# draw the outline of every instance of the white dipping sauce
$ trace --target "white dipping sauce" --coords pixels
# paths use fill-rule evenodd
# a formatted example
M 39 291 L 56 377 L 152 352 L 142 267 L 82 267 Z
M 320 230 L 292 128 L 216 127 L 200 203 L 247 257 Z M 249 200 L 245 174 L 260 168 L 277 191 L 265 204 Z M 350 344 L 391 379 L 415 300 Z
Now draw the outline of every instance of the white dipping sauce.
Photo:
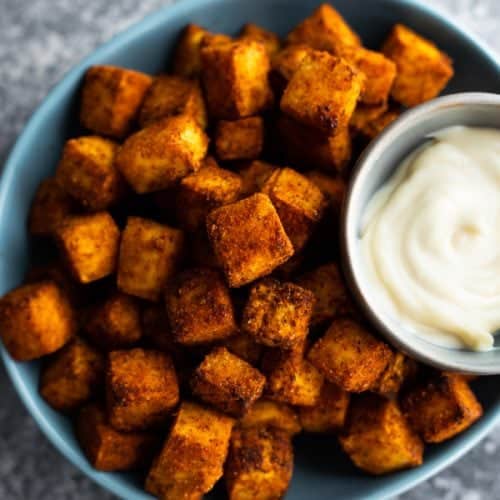
M 374 196 L 363 215 L 360 245 L 367 264 L 368 279 L 376 291 L 382 308 L 413 332 L 437 344 L 455 347 L 466 347 L 476 350 L 488 350 L 493 344 L 493 333 L 500 328 L 500 130 L 462 127 L 452 127 L 434 134 L 432 143 L 420 148 L 404 161 L 385 185 Z

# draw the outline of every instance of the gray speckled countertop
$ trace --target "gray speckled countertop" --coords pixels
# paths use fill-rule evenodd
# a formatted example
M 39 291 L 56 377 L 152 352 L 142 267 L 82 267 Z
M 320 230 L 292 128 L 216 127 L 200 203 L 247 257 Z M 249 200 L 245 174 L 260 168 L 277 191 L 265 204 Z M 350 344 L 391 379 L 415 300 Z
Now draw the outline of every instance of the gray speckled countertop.
M 0 0 L 0 166 L 29 116 L 51 87 L 74 64 L 100 44 L 155 9 L 172 2 L 172 0 L 18 0 Z M 34 422 L 21 404 L 2 367 L 0 368 L 0 500 L 105 500 L 114 498 L 94 484 L 60 456 L 39 431 Z M 500 498 L 500 426 L 460 461 L 404 496 L 405 500 L 425 500 L 436 498 L 443 500 L 474 500 Z M 500 0 L 424 0 L 443 9 L 458 18 L 500 52 L 500 39 L 497 33 L 500 23 Z

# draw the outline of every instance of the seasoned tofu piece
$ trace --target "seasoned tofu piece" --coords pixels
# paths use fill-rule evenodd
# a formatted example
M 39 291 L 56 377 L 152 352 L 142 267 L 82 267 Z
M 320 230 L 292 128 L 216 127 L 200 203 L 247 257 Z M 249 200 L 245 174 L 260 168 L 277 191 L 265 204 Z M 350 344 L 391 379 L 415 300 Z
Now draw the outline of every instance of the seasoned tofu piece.
M 222 345 L 230 352 L 252 365 L 256 365 L 259 363 L 262 352 L 262 346 L 254 341 L 253 337 L 245 333 L 238 333 L 223 341 Z
M 220 121 L 217 125 L 215 136 L 215 145 L 217 157 L 221 160 L 250 160 L 257 159 L 260 155 L 262 151 L 264 142 L 264 120 L 260 117 L 250 117 L 232 121 Z
M 482 406 L 470 388 L 468 383 L 461 374 L 443 373 L 438 375 L 431 376 L 428 380 L 422 380 L 402 396 L 401 402 L 404 413 L 411 425 L 427 443 L 438 443 L 451 438 L 469 427 L 482 416 L 483 412 Z
M 119 247 L 120 231 L 109 212 L 99 212 L 94 214 L 66 217 L 56 230 L 56 238 L 63 257 L 74 277 L 81 283 L 89 283 L 105 277 L 115 272 Z
M 268 196 L 258 193 L 235 203 L 221 207 L 211 212 L 207 218 L 207 230 L 210 241 L 218 260 L 222 266 L 230 287 L 240 287 L 270 273 L 294 254 L 293 246 L 286 234 L 277 212 Z
M 126 136 L 130 131 L 144 97 L 152 81 L 150 76 L 140 72 L 118 67 L 101 65 L 89 68 L 86 73 L 82 93 L 80 113 L 80 120 L 83 126 L 95 133 L 120 139 Z
M 276 169 L 275 165 L 258 160 L 253 161 L 247 166 L 238 171 L 242 181 L 242 188 L 241 195 L 245 197 L 260 191 L 267 180 Z
M 175 49 L 173 61 L 173 72 L 181 76 L 189 78 L 195 78 L 199 76 L 201 72 L 201 59 L 200 54 L 202 39 L 210 33 L 196 24 L 189 24 L 182 32 Z
M 74 339 L 54 355 L 42 368 L 40 376 L 40 383 L 39 390 L 41 395 L 50 406 L 59 411 L 68 412 L 76 409 L 92 397 L 98 390 L 104 376 L 104 360 L 103 355 L 81 339 Z
M 379 475 L 414 467 L 421 465 L 423 460 L 423 443 L 407 422 L 396 402 L 374 394 L 364 394 L 354 399 L 350 406 L 345 429 L 340 438 L 341 446 L 356 466 L 370 474 Z
M 393 353 L 387 344 L 373 336 L 365 327 L 353 320 L 345 318 L 341 318 L 334 321 L 324 336 L 313 345 L 308 355 L 309 360 L 329 381 L 350 392 L 362 392 L 371 388 L 379 378 L 391 360 Z
M 267 399 L 261 399 L 255 403 L 243 417 L 239 421 L 238 426 L 245 429 L 250 428 L 255 428 L 259 429 L 268 428 L 274 428 L 282 430 L 291 436 L 299 433 L 302 429 L 298 416 L 292 408 L 288 405 Z
M 281 43 L 278 35 L 277 34 L 252 23 L 249 23 L 244 25 L 239 35 L 239 39 L 244 40 L 253 40 L 262 43 L 265 47 L 270 58 L 279 51 Z
M 161 452 L 154 462 L 147 477 L 145 487 L 146 491 L 162 499 L 171 500 L 202 498 L 203 494 L 209 492 L 222 475 L 224 463 L 227 455 L 234 420 L 226 415 L 190 402 L 183 402 L 180 408 Z
M 388 103 L 384 102 L 380 104 L 371 105 L 360 103 L 356 106 L 349 125 L 354 134 L 371 126 L 371 123 L 379 118 L 386 113 L 389 108 Z
M 148 300 L 158 301 L 163 290 L 168 280 L 176 271 L 183 249 L 184 237 L 182 231 L 155 222 L 150 220 L 137 217 L 129 217 L 121 241 L 118 267 L 117 286 L 122 292 Z
M 274 56 L 271 61 L 271 68 L 270 79 L 273 89 L 277 96 L 281 96 L 290 80 L 295 72 L 300 66 L 306 56 L 314 50 L 310 46 L 303 44 L 293 44 L 285 47 L 277 53 Z
M 69 302 L 60 288 L 53 281 L 43 281 L 38 283 L 23 285 L 9 292 L 0 299 L 0 336 L 9 354 L 17 361 L 26 361 L 33 360 L 54 352 L 66 344 L 75 333 L 76 327 L 75 314 Z
M 184 114 L 192 117 L 201 128 L 205 129 L 207 126 L 207 118 L 206 109 L 200 85 L 197 81 L 180 76 L 172 75 L 160 75 L 155 78 L 144 99 L 139 116 L 139 123 L 141 127 L 145 127 L 155 122 L 167 117 Z
M 400 352 L 396 352 L 379 379 L 371 389 L 373 391 L 383 395 L 392 396 L 398 393 L 403 386 L 414 380 L 417 370 L 417 363 Z
M 444 88 L 454 73 L 451 59 L 432 42 L 416 33 L 406 26 L 397 23 L 393 28 L 381 49 L 384 55 L 396 63 L 397 73 L 391 92 L 392 97 L 398 102 L 409 107 L 414 106 L 436 97 Z
M 380 133 L 400 116 L 401 112 L 399 109 L 394 108 L 390 108 L 384 113 L 369 121 L 360 128 L 360 133 L 369 139 L 372 139 L 379 135 Z
M 179 388 L 176 374 L 172 360 L 168 354 L 157 351 L 137 348 L 129 350 L 114 351 L 109 354 L 106 375 L 106 399 L 109 421 L 114 428 L 123 431 L 142 430 L 163 425 L 179 401 Z
M 200 169 L 208 149 L 208 138 L 203 130 L 192 116 L 186 115 L 179 115 L 166 118 L 154 123 L 130 136 L 119 150 L 116 159 L 116 166 L 136 193 L 142 194 L 169 188 L 185 176 Z
M 202 79 L 205 91 L 206 100 L 210 116 L 215 119 L 232 120 L 255 115 L 269 107 L 272 102 L 272 94 L 268 80 L 268 75 L 270 68 L 269 56 L 264 45 L 254 40 L 242 40 L 230 43 L 210 44 L 201 49 L 202 69 Z
M 175 341 L 181 344 L 188 345 L 208 343 L 227 338 L 234 334 L 237 330 L 233 306 L 228 288 L 219 271 L 207 268 L 199 268 L 183 271 L 168 288 L 166 294 L 166 306 L 169 319 Z
M 319 188 L 328 201 L 329 205 L 334 212 L 338 214 L 342 206 L 347 188 L 346 183 L 341 177 L 333 177 L 317 170 L 313 170 L 305 173 L 305 176 Z
M 282 498 L 288 488 L 293 469 L 293 450 L 290 435 L 283 431 L 273 428 L 250 428 L 246 429 L 235 429 L 232 435 L 225 475 L 226 486 L 229 500 L 265 500 Z

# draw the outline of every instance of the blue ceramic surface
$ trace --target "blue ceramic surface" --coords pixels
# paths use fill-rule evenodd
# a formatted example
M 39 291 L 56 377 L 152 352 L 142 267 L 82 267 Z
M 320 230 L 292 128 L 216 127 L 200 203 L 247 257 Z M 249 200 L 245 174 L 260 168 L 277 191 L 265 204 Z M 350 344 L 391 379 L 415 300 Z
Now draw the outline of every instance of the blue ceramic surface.
M 320 2 L 316 0 L 187 0 L 152 15 L 99 49 L 66 76 L 41 105 L 24 130 L 6 163 L 0 184 L 0 295 L 21 283 L 31 250 L 25 226 L 30 203 L 38 183 L 53 172 L 65 139 L 78 133 L 77 114 L 78 92 L 85 69 L 92 64 L 105 63 L 120 65 L 152 73 L 165 69 L 170 51 L 181 28 L 189 22 L 195 22 L 215 31 L 234 33 L 243 23 L 251 21 L 283 34 L 312 11 Z M 400 494 L 451 463 L 473 446 L 500 418 L 500 377 L 488 377 L 476 382 L 475 389 L 485 409 L 485 416 L 468 431 L 444 444 L 427 447 L 424 466 L 377 479 L 357 471 L 340 452 L 333 437 L 298 437 L 296 444 L 295 472 L 287 499 L 292 500 L 307 499 L 380 499 Z M 394 22 L 404 22 L 434 41 L 454 58 L 456 74 L 445 93 L 465 91 L 500 92 L 500 64 L 480 42 L 440 14 L 415 2 L 400 0 L 336 0 L 334 4 L 361 35 L 366 47 L 377 48 Z M 74 464 L 100 484 L 123 499 L 132 500 L 148 499 L 136 477 L 128 474 L 107 474 L 94 471 L 88 464 L 75 440 L 70 422 L 49 408 L 37 393 L 39 363 L 14 363 L 1 347 L 1 353 L 9 374 L 23 401 L 49 439 Z

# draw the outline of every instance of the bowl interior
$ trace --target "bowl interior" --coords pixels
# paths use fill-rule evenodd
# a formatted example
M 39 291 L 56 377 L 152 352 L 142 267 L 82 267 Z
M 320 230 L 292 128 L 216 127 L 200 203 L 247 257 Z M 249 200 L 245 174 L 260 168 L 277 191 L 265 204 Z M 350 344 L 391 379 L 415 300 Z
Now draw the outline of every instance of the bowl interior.
M 179 31 L 189 22 L 195 22 L 215 31 L 234 33 L 244 22 L 254 22 L 283 34 L 320 4 L 319 0 L 186 0 L 150 16 L 94 53 L 75 69 L 56 87 L 33 117 L 15 146 L 6 165 L 0 186 L 0 295 L 21 283 L 31 253 L 36 255 L 38 249 L 31 249 L 25 225 L 31 199 L 39 182 L 53 172 L 65 139 L 80 133 L 77 121 L 78 92 L 85 69 L 92 64 L 107 63 L 125 66 L 152 73 L 166 69 L 169 55 Z M 460 456 L 488 431 L 495 421 L 500 409 L 496 377 L 478 380 L 477 391 L 486 411 L 485 418 L 459 437 L 442 445 L 428 448 L 425 463 L 421 468 L 379 478 L 370 477 L 358 472 L 340 452 L 333 437 L 301 437 L 297 439 L 295 472 L 288 499 L 317 498 L 380 498 L 395 495 L 411 487 Z M 367 47 L 377 48 L 393 24 L 402 21 L 436 42 L 455 60 L 456 75 L 445 92 L 498 90 L 500 69 L 493 56 L 477 42 L 441 16 L 416 3 L 406 0 L 336 0 L 335 5 L 361 35 Z M 142 491 L 140 481 L 134 475 L 98 473 L 89 466 L 75 441 L 70 422 L 50 409 L 37 394 L 39 363 L 23 364 L 12 362 L 2 347 L 2 355 L 9 373 L 23 400 L 45 433 L 64 454 L 87 474 L 122 498 L 135 499 L 151 498 Z

